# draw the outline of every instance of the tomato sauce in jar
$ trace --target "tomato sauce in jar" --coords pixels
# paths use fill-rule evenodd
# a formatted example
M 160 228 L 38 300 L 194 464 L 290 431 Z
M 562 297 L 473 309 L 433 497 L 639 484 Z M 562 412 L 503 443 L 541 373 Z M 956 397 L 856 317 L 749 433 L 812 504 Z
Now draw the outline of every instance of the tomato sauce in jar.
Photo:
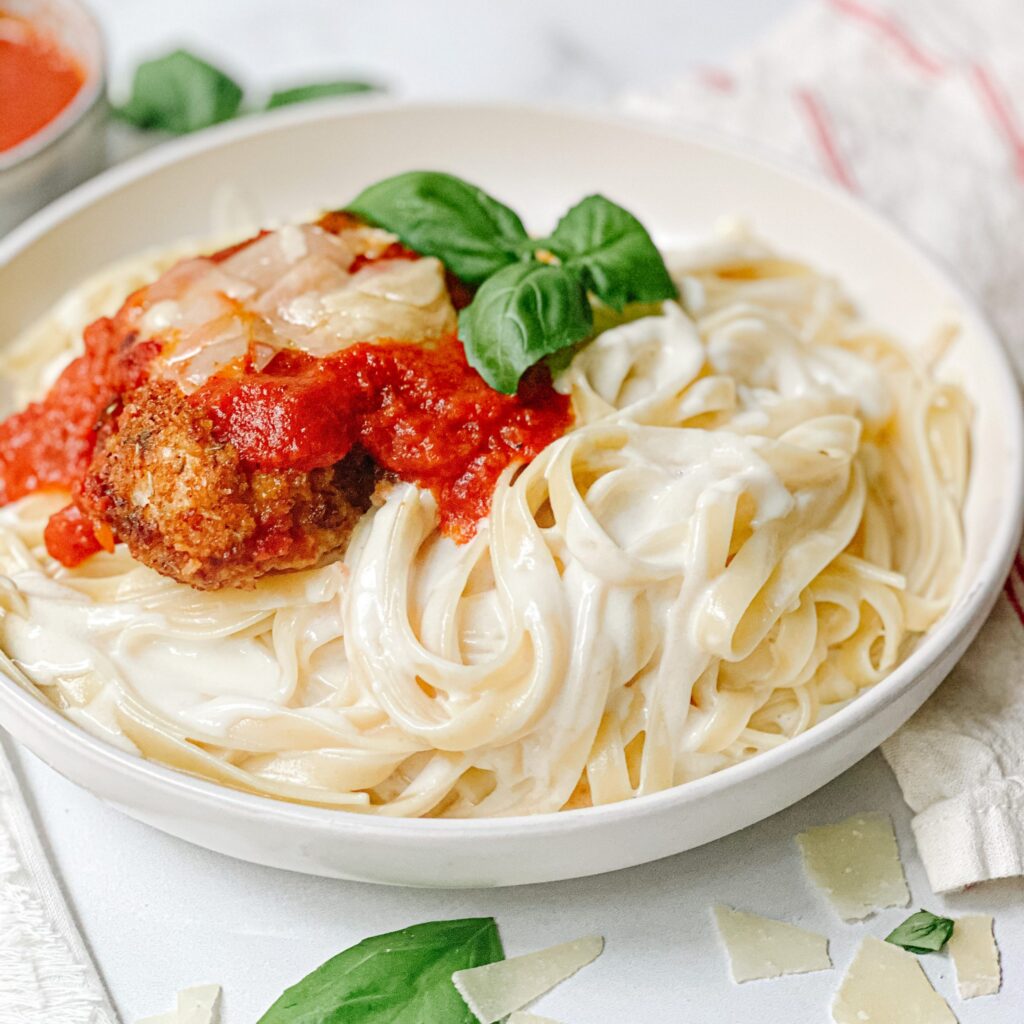
M 0 152 L 10 149 L 29 138 L 53 120 L 70 104 L 84 83 L 84 72 L 77 62 L 51 39 L 26 20 L 0 11 Z

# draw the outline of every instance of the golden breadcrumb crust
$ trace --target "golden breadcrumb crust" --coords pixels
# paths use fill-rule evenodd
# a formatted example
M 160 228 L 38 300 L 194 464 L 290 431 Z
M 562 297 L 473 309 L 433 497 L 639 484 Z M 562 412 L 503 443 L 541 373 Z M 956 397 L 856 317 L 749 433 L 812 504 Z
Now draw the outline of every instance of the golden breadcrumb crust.
M 368 455 L 356 450 L 336 465 L 306 473 L 293 470 L 259 471 L 244 464 L 233 446 L 216 440 L 211 420 L 172 381 L 156 380 L 131 393 L 117 420 L 116 429 L 100 440 L 78 500 L 86 515 L 111 527 L 135 558 L 163 574 L 200 589 L 250 586 L 266 572 L 303 568 L 344 547 L 359 517 L 369 508 L 378 474 Z

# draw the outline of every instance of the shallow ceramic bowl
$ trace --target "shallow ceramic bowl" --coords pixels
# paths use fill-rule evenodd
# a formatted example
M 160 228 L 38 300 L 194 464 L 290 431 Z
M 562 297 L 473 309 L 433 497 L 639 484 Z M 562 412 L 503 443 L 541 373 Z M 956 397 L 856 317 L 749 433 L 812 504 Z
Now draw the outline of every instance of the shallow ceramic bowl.
M 0 339 L 8 340 L 91 270 L 140 249 L 210 232 L 210 212 L 226 186 L 237 187 L 265 218 L 281 218 L 343 203 L 369 182 L 415 166 L 450 170 L 487 187 L 543 229 L 583 194 L 600 189 L 637 212 L 663 245 L 708 235 L 722 213 L 747 216 L 772 243 L 837 275 L 870 316 L 903 339 L 922 341 L 941 318 L 953 311 L 964 329 L 941 369 L 961 382 L 975 406 L 972 479 L 965 512 L 966 560 L 956 600 L 948 613 L 888 678 L 806 733 L 770 752 L 694 783 L 625 803 L 558 814 L 487 820 L 392 820 L 283 803 L 226 789 L 116 750 L 78 728 L 12 681 L 0 687 L 0 723 L 59 772 L 140 820 L 200 845 L 243 859 L 314 874 L 419 886 L 499 886 L 583 876 L 642 863 L 697 846 L 754 823 L 809 794 L 864 756 L 902 725 L 944 678 L 984 622 L 1004 580 L 1020 533 L 1024 468 L 1021 407 L 1011 368 L 996 338 L 961 288 L 881 219 L 842 193 L 702 139 L 577 114 L 505 107 L 395 106 L 344 101 L 238 123 L 160 149 L 102 176 L 49 207 L 0 245 Z
M 46 204 L 101 170 L 106 156 L 105 121 L 106 117 L 104 51 L 102 36 L 97 23 L 87 8 L 76 0 L 4 0 L 3 11 L 26 19 L 57 41 L 63 50 L 75 58 L 84 72 L 84 83 L 69 105 L 40 130 L 11 149 L 0 152 L 0 235 Z

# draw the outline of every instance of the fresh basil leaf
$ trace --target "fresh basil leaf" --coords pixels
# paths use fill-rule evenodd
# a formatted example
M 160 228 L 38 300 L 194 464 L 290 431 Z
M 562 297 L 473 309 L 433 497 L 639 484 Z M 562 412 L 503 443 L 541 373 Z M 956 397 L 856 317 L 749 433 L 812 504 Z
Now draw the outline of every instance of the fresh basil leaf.
M 889 934 L 884 940 L 917 954 L 925 954 L 938 951 L 946 944 L 953 932 L 955 922 L 951 919 L 937 916 L 924 909 L 913 914 Z
M 267 110 L 298 103 L 330 97 L 368 93 L 378 91 L 378 86 L 367 82 L 342 80 L 337 81 L 314 83 L 276 91 L 270 97 L 266 106 Z
M 453 972 L 505 958 L 495 922 L 491 917 L 426 923 L 370 938 L 333 957 L 282 994 L 260 1019 L 257 1024 L 442 1024 L 478 1024 L 451 981 Z
M 480 189 L 454 176 L 438 172 L 415 171 L 398 175 L 371 186 L 358 195 L 345 209 L 372 223 L 396 234 L 404 244 L 422 254 L 440 258 L 451 272 L 468 284 L 479 284 L 503 267 L 532 255 L 531 243 L 518 215 Z
M 593 315 L 588 299 L 577 277 L 563 267 L 534 261 L 509 266 L 491 276 L 479 289 L 472 303 L 459 314 L 459 333 L 469 362 L 490 386 L 503 393 L 513 394 L 524 371 L 542 358 L 569 346 L 587 336 L 592 330 Z
M 140 64 L 135 73 L 131 96 L 127 104 L 114 111 L 119 117 L 142 129 L 156 129 L 178 134 L 188 133 L 232 118 L 239 110 L 242 98 L 242 88 L 225 73 L 185 50 L 178 50 L 163 57 Z
M 650 303 L 677 297 L 677 290 L 668 273 L 661 255 L 640 221 L 628 211 L 600 195 L 590 195 L 570 209 L 559 222 L 552 235 L 541 243 L 557 256 L 567 268 L 580 270 L 588 288 L 606 304 L 618 311 L 631 302 Z

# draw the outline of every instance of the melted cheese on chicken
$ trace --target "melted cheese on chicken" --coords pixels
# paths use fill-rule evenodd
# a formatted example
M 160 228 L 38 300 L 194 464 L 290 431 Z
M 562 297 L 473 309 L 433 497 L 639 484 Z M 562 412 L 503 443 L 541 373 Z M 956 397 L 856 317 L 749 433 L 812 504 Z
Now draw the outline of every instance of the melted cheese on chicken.
M 448 294 L 442 264 L 435 258 L 406 259 L 378 258 L 394 237 L 362 226 L 334 235 L 315 225 L 289 225 L 269 233 L 218 263 L 204 257 L 183 261 L 166 273 L 140 297 L 145 309 L 140 321 L 141 335 L 161 339 L 165 348 L 153 367 L 153 375 L 173 379 L 186 391 L 192 391 L 210 376 L 247 355 L 256 369 L 262 369 L 279 350 L 290 347 L 317 356 L 330 355 L 358 342 L 387 338 L 425 342 L 456 330 L 456 315 Z

